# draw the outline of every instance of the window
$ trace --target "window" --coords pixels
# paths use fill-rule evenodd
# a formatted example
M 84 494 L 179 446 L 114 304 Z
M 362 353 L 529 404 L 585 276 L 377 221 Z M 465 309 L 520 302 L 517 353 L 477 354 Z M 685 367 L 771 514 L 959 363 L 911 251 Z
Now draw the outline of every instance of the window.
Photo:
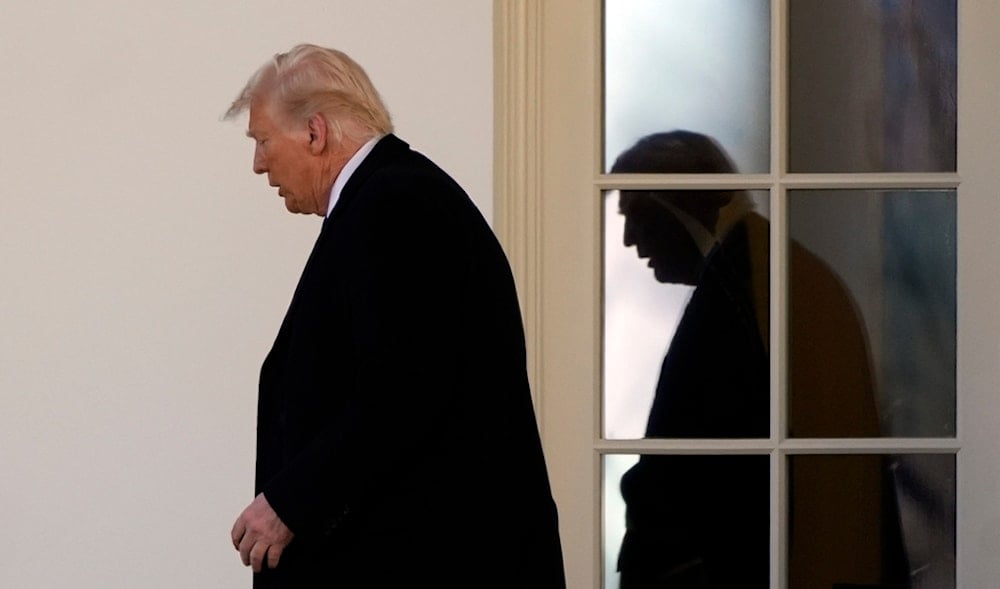
M 949 587 L 991 578 L 985 549 L 968 540 L 990 532 L 965 509 L 990 512 L 988 492 L 977 492 L 970 481 L 986 481 L 997 433 L 985 423 L 997 382 L 991 296 L 991 271 L 971 251 L 992 242 L 996 173 L 985 156 L 996 121 L 989 104 L 989 34 L 1000 10 L 955 2 L 855 2 L 854 7 L 808 0 L 677 3 L 688 12 L 707 5 L 712 13 L 698 24 L 670 23 L 671 30 L 632 35 L 657 42 L 679 40 L 691 54 L 709 37 L 713 50 L 741 59 L 756 73 L 714 76 L 723 66 L 703 76 L 706 84 L 739 86 L 743 101 L 733 105 L 719 92 L 683 97 L 677 83 L 632 64 L 629 74 L 662 94 L 656 99 L 604 85 L 612 76 L 605 49 L 616 25 L 604 18 L 617 2 L 608 0 L 588 11 L 556 1 L 535 13 L 531 2 L 498 14 L 519 16 L 527 45 L 543 48 L 523 84 L 537 90 L 535 134 L 526 133 L 527 161 L 538 168 L 537 183 L 527 182 L 523 209 L 497 224 L 521 227 L 513 241 L 529 245 L 527 313 L 538 318 L 533 361 L 547 453 L 563 520 L 568 571 L 574 586 L 613 586 L 626 517 L 620 489 L 656 470 L 714 478 L 702 494 L 673 490 L 674 498 L 707 502 L 724 495 L 736 504 L 761 506 L 740 525 L 759 544 L 761 512 L 766 522 L 764 587 L 807 587 L 818 578 L 844 583 L 885 583 L 904 578 L 916 586 Z M 739 348 L 767 358 L 763 376 L 758 362 L 688 362 L 687 369 L 723 383 L 733 370 L 742 371 L 752 394 L 736 412 L 711 402 L 670 399 L 664 404 L 688 417 L 649 427 L 673 332 L 681 330 L 700 284 L 656 279 L 659 263 L 625 244 L 627 213 L 635 210 L 651 224 L 665 210 L 683 231 L 704 227 L 691 248 L 705 260 L 720 249 L 734 251 L 707 224 L 733 231 L 735 211 L 751 211 L 757 217 L 743 231 L 744 254 L 726 256 L 744 277 L 733 316 L 744 321 Z M 646 137 L 681 129 L 710 139 L 726 153 L 732 169 L 613 169 L 619 156 Z M 606 114 L 616 101 L 633 110 L 651 104 L 652 117 Z M 671 52 L 616 46 L 628 59 Z M 673 301 L 651 315 L 637 309 L 650 301 Z M 958 30 L 963 30 L 963 76 L 957 76 Z M 849 553 L 828 547 L 866 538 Z M 668 113 L 699 110 L 703 114 L 669 121 Z M 734 294 L 716 276 L 717 299 Z M 678 548 L 680 566 L 700 558 Z M 721 51 L 719 38 L 737 42 L 739 50 Z M 625 17 L 634 18 L 644 3 L 632 1 Z M 766 37 L 726 29 L 743 24 Z M 690 529 L 725 525 L 718 519 Z M 850 522 L 868 521 L 865 533 Z M 812 333 L 834 333 L 821 342 Z M 662 21 L 639 17 L 644 26 Z M 616 124 L 623 138 L 611 140 Z M 718 113 L 730 109 L 755 115 Z

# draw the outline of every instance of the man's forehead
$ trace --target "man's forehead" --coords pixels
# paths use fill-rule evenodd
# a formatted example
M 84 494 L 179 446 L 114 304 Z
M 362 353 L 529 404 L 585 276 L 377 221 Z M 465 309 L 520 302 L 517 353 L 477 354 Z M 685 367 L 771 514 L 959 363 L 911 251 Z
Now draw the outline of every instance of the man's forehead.
M 256 99 L 250 103 L 247 136 L 254 137 L 260 133 L 269 132 L 279 128 L 287 128 L 291 123 L 290 117 L 282 115 L 278 107 L 271 101 L 260 99 Z
M 271 120 L 269 111 L 270 109 L 269 105 L 259 100 L 254 100 L 250 105 L 249 109 L 248 126 L 246 133 L 248 137 L 254 138 L 261 132 L 261 128 L 267 126 Z

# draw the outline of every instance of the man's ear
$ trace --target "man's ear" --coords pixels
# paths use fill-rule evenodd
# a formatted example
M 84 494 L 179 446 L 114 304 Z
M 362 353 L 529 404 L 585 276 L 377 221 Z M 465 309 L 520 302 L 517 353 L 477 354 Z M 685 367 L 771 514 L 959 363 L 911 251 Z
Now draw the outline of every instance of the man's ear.
M 327 120 L 320 114 L 314 114 L 309 118 L 308 125 L 308 129 L 310 136 L 309 146 L 310 150 L 313 155 L 319 155 L 326 149 L 329 130 Z

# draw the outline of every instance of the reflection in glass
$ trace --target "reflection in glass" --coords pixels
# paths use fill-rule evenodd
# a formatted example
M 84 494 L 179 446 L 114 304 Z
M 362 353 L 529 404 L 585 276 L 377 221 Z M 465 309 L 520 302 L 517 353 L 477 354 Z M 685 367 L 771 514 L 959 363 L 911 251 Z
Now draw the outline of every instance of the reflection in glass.
M 604 553 L 606 589 L 629 589 L 657 587 L 714 587 L 767 588 L 769 575 L 769 458 L 765 455 L 641 455 L 609 456 L 604 457 L 604 512 L 605 522 Z
M 794 172 L 940 172 L 956 170 L 956 86 L 957 24 L 955 0 L 854 0 L 839 2 L 824 0 L 797 0 L 789 3 L 789 171 Z
M 713 136 L 725 146 L 742 172 L 765 172 L 769 169 L 770 73 L 770 1 L 764 0 L 605 0 L 604 19 L 605 170 L 609 169 L 616 156 L 641 137 L 660 130 L 681 129 L 698 129 Z
M 955 435 L 956 409 L 956 214 L 954 191 L 924 191 L 798 190 L 788 192 L 789 235 L 794 244 L 790 252 L 789 434 L 796 437 L 934 437 Z
M 623 190 L 606 194 L 605 355 L 605 427 L 608 437 L 757 438 L 769 436 L 769 371 L 768 348 L 769 228 L 767 219 L 755 211 L 755 199 L 766 202 L 766 193 L 753 195 L 743 190 L 700 189 L 696 190 Z M 622 589 L 658 586 L 768 586 L 768 456 L 679 456 L 647 455 L 627 463 L 609 458 L 606 464 L 605 517 L 623 518 L 626 526 L 620 552 L 615 535 L 606 542 L 606 556 L 615 555 Z M 684 130 L 646 136 L 615 159 L 614 173 L 735 173 L 735 168 L 722 148 L 710 137 Z M 646 358 L 658 359 L 667 347 L 663 363 L 631 364 L 638 342 L 656 331 L 648 319 L 666 316 L 664 338 Z M 637 375 L 659 377 L 641 391 L 648 401 L 640 404 L 618 385 Z M 618 265 L 644 260 L 645 282 L 619 282 Z M 640 315 L 632 330 L 623 330 L 622 310 L 635 310 L 639 301 L 651 304 L 650 315 Z M 616 422 L 613 407 L 638 408 L 629 425 Z M 645 291 L 652 284 L 679 286 L 682 290 L 656 300 L 665 291 Z M 612 490 L 619 479 L 624 508 Z
M 757 438 L 769 436 L 769 371 L 768 350 L 769 228 L 767 219 L 755 210 L 766 198 L 766 193 L 751 194 L 741 190 L 625 190 L 606 194 L 604 402 L 605 436 L 609 438 Z M 731 172 L 735 170 L 722 150 L 711 138 L 697 133 L 675 131 L 648 136 L 617 158 L 614 169 L 620 172 Z
M 948 589 L 955 586 L 955 463 L 952 455 L 800 455 L 789 458 L 789 587 L 898 587 L 910 589 Z

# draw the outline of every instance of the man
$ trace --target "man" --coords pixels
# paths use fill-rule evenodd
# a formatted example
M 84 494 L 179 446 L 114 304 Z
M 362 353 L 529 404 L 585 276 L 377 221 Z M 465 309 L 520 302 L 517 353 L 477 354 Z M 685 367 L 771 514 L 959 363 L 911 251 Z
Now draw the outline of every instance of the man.
M 626 222 L 623 242 L 649 261 L 657 281 L 695 286 L 663 361 L 645 433 L 648 438 L 766 438 L 770 437 L 769 326 L 769 222 L 755 211 L 746 192 L 737 190 L 622 190 L 619 203 Z M 622 477 L 621 490 L 626 503 L 626 531 L 619 556 L 622 589 L 683 588 L 764 588 L 769 586 L 769 457 L 765 455 L 645 455 Z M 900 534 L 898 508 L 884 459 L 877 455 L 789 461 L 789 586 L 827 586 L 905 587 L 908 571 Z M 789 359 L 787 417 L 790 437 L 878 437 L 880 433 L 864 326 L 841 279 L 822 260 L 793 241 L 789 245 Z M 612 173 L 736 173 L 736 169 L 723 149 L 710 137 L 689 131 L 674 131 L 646 136 L 615 159 Z
M 393 135 L 389 114 L 364 71 L 343 52 L 302 44 L 261 67 L 231 106 L 227 117 L 250 110 L 248 135 L 256 142 L 253 169 L 275 186 L 289 211 L 326 217 L 272 348 L 261 369 L 258 408 L 256 497 L 235 522 L 231 536 L 244 564 L 254 568 L 254 587 L 384 587 L 425 584 L 436 587 L 564 587 L 557 521 L 527 384 L 523 331 L 512 277 L 502 249 L 470 199 L 447 174 Z

